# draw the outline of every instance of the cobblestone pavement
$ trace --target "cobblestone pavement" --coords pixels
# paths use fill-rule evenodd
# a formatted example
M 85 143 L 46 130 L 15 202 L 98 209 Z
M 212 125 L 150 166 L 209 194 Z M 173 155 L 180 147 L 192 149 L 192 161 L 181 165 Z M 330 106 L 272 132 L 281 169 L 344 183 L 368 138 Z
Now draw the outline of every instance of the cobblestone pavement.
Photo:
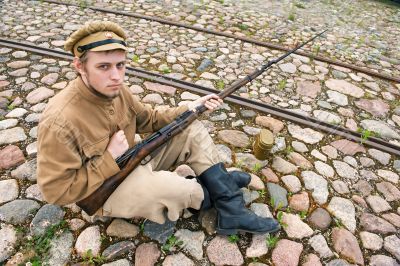
M 351 142 L 229 104 L 202 120 L 209 130 L 227 166 L 245 169 L 262 180 L 243 190 L 247 205 L 259 215 L 277 217 L 284 228 L 275 235 L 258 235 L 242 234 L 227 238 L 215 234 L 215 211 L 210 211 L 198 217 L 185 212 L 180 220 L 160 226 L 138 219 L 129 220 L 89 217 L 75 205 L 59 207 L 45 203 L 36 184 L 36 141 L 38 120 L 49 98 L 64 88 L 76 76 L 69 62 L 16 50 L 0 47 L 0 168 L 0 264 L 12 265 L 28 260 L 39 261 L 30 251 L 34 250 L 41 256 L 40 261 L 54 266 L 84 262 L 111 265 L 285 265 L 398 265 L 400 261 L 400 196 L 399 183 L 400 159 L 392 155 Z M 345 0 L 340 6 L 334 1 L 305 2 L 299 1 L 290 7 L 276 3 L 253 6 L 247 2 L 215 1 L 201 3 L 142 1 L 127 3 L 115 1 L 102 6 L 183 20 L 187 22 L 249 35 L 255 38 L 268 36 L 288 45 L 312 35 L 311 25 L 331 14 L 335 18 L 328 24 L 335 28 L 325 40 L 319 40 L 321 54 L 351 62 L 365 63 L 385 73 L 399 74 L 399 53 L 398 38 L 399 9 L 378 2 L 354 1 L 350 8 Z M 69 34 L 89 19 L 107 19 L 120 23 L 129 34 L 129 60 L 132 65 L 207 86 L 221 89 L 265 61 L 283 53 L 243 42 L 152 22 L 91 11 L 87 9 L 30 1 L 4 1 L 1 11 L 1 37 L 32 42 L 40 46 L 60 49 Z M 238 92 L 242 96 L 260 100 L 356 130 L 363 129 L 366 135 L 373 133 L 394 143 L 399 143 L 400 109 L 399 103 L 400 85 L 299 56 L 292 56 Z M 188 92 L 172 89 L 133 77 L 127 77 L 126 82 L 133 93 L 154 106 L 175 106 L 199 97 Z M 252 154 L 251 143 L 261 128 L 268 128 L 276 134 L 273 153 L 267 161 L 258 161 Z M 180 166 L 176 171 L 183 175 L 190 173 L 188 166 Z M 343 36 L 352 36 L 347 43 Z M 363 42 L 357 42 L 362 36 L 366 36 Z M 358 17 L 367 18 L 357 22 Z M 310 14 L 319 15 L 312 19 Z

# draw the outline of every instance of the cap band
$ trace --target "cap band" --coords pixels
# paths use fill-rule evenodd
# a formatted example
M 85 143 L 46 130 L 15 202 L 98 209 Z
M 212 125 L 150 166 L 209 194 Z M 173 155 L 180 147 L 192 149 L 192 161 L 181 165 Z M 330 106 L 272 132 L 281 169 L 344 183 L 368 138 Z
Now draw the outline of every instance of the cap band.
M 106 39 L 108 40 L 104 40 L 95 42 L 85 45 L 77 47 L 77 51 L 81 53 L 83 53 L 83 52 L 99 46 L 100 46 L 113 43 L 118 43 L 124 45 L 122 46 L 127 46 L 125 41 L 114 39 Z

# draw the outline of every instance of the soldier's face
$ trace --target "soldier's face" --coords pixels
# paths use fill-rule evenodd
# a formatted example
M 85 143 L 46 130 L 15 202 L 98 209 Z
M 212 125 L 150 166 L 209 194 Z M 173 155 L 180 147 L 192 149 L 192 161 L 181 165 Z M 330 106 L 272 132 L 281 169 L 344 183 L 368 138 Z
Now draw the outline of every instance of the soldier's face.
M 76 66 L 81 75 L 84 82 L 98 92 L 109 98 L 113 98 L 119 95 L 123 83 L 126 67 L 125 69 L 126 53 L 124 50 L 111 50 L 113 51 L 101 52 L 95 52 L 89 51 L 89 52 L 86 62 L 80 66 Z

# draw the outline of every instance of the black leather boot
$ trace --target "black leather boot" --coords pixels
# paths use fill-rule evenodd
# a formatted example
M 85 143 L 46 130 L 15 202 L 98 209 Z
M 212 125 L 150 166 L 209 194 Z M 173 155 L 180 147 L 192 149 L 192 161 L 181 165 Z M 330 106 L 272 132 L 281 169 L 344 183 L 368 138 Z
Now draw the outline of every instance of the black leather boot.
M 237 170 L 229 172 L 229 174 L 238 187 L 240 188 L 248 186 L 251 180 L 251 178 L 250 174 L 240 171 Z M 193 214 L 198 214 L 200 210 L 206 210 L 211 208 L 212 207 L 212 203 L 208 192 L 204 185 L 202 184 L 200 180 L 197 179 L 198 183 L 199 182 L 203 189 L 204 195 L 204 199 L 202 203 L 201 208 L 197 210 L 193 208 L 188 208 L 189 211 Z M 188 179 L 192 179 L 197 177 L 191 176 L 187 176 L 184 178 Z
M 209 168 L 197 177 L 207 189 L 214 206 L 217 211 L 217 224 L 216 229 L 219 234 L 226 235 L 230 235 L 235 234 L 239 231 L 248 232 L 258 234 L 278 231 L 280 227 L 279 223 L 274 219 L 270 218 L 265 218 L 258 216 L 254 213 L 246 208 L 244 202 L 242 193 L 238 186 L 230 176 L 222 162 Z
M 233 179 L 238 186 L 239 188 L 246 187 L 248 186 L 251 180 L 251 175 L 245 172 L 240 171 L 236 170 L 228 172 L 229 174 Z

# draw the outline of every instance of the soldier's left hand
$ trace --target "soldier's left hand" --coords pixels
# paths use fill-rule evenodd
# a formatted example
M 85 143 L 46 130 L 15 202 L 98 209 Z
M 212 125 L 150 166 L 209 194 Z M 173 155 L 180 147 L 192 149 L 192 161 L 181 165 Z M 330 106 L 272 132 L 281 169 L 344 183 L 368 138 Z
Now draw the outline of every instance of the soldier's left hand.
M 211 94 L 204 96 L 188 104 L 189 109 L 193 109 L 200 105 L 204 104 L 207 109 L 211 112 L 217 109 L 222 105 L 223 101 L 224 100 L 220 99 L 218 95 L 214 94 Z

